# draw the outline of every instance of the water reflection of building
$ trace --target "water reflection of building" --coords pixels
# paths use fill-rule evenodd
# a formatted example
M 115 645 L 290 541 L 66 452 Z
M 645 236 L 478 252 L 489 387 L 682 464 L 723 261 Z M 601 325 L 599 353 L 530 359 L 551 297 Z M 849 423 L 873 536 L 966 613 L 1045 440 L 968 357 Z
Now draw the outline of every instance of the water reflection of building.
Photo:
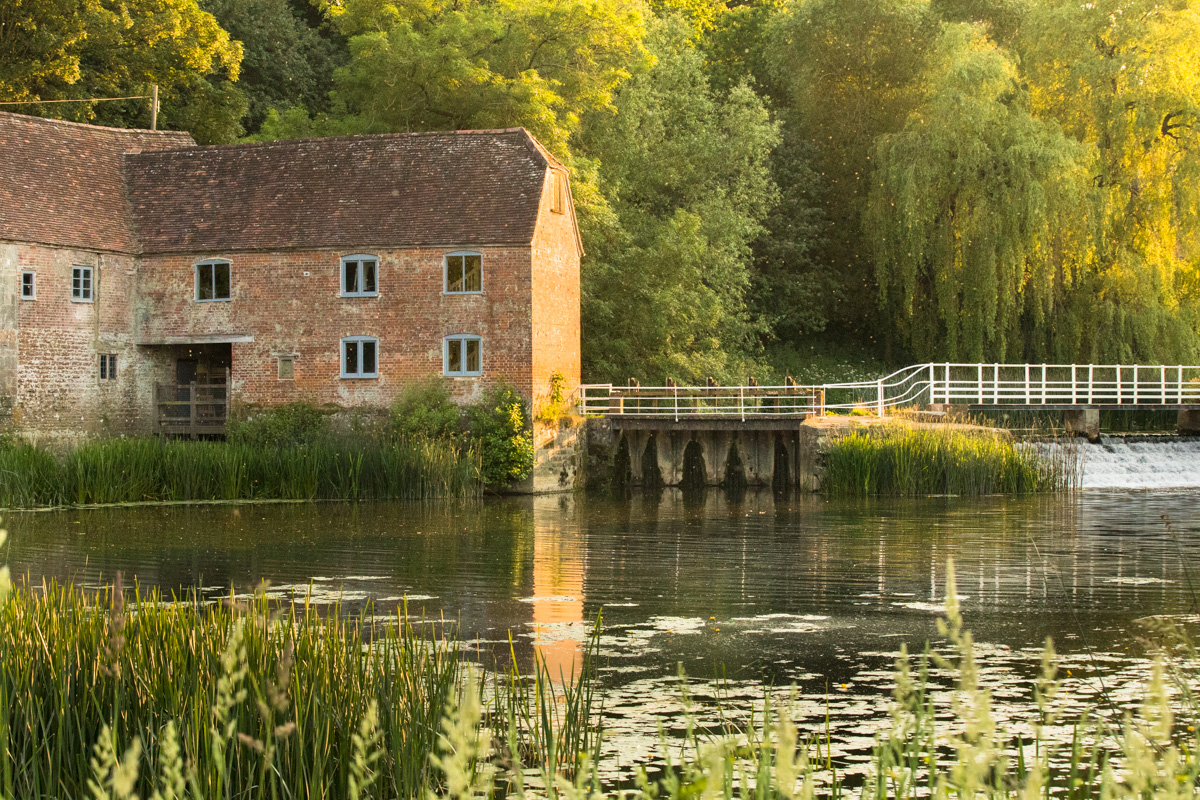
M 581 667 L 582 644 L 587 634 L 588 622 L 584 616 L 584 576 L 586 564 L 586 536 L 572 513 L 575 500 L 559 496 L 534 497 L 534 541 L 532 595 L 532 630 L 536 651 L 545 662 L 552 677 L 571 677 Z

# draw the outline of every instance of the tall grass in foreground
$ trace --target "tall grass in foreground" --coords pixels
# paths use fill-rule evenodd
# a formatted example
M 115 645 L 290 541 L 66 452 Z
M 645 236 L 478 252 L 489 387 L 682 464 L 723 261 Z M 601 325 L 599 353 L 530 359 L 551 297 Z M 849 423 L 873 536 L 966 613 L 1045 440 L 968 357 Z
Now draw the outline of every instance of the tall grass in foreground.
M 568 756 L 557 763 L 535 744 L 523 743 L 522 713 L 550 749 L 580 746 L 562 733 L 570 726 L 591 728 L 578 706 L 595 701 L 589 689 L 577 684 L 564 707 L 575 719 L 554 718 L 561 698 L 547 698 L 548 683 L 505 695 L 489 715 L 478 684 L 443 643 L 425 643 L 402 623 L 363 630 L 339 617 L 271 616 L 263 604 L 241 611 L 227 607 L 171 606 L 152 601 L 105 609 L 77 590 L 50 588 L 42 595 L 19 589 L 0 611 L 0 798 L 313 798 L 415 798 L 550 797 L 568 800 L 762 800 L 972 798 L 991 800 L 1143 800 L 1198 797 L 1200 757 L 1195 686 L 1196 651 L 1181 635 L 1168 642 L 1174 670 L 1157 661 L 1138 706 L 1112 725 L 1096 717 L 1063 718 L 1054 651 L 1048 642 L 1035 688 L 1038 714 L 1011 731 L 996 721 L 990 695 L 982 686 L 974 645 L 959 613 L 951 564 L 945 618 L 938 623 L 946 645 L 913 661 L 901 650 L 890 714 L 877 735 L 866 780 L 845 782 L 820 735 L 805 736 L 793 725 L 787 703 L 765 706 L 759 723 L 722 737 L 704 738 L 689 721 L 685 742 L 662 740 L 660 774 L 652 780 L 643 766 L 634 789 L 612 793 L 599 785 L 595 750 L 559 750 Z M 928 678 L 933 670 L 953 679 L 951 719 L 938 719 Z M 508 736 L 495 737 L 489 722 L 504 725 L 507 717 Z M 1073 729 L 1070 739 L 1051 738 L 1049 730 Z
M 822 490 L 835 497 L 893 496 L 908 497 L 935 494 L 974 496 L 993 494 L 1029 494 L 1070 488 L 1075 472 L 1073 466 L 1074 450 L 1060 449 L 1057 455 L 1039 452 L 1015 442 L 1004 433 L 944 426 L 916 428 L 898 425 L 887 425 L 851 433 L 833 440 L 826 456 Z
M 396 499 L 411 500 L 471 497 L 481 493 L 479 454 L 448 442 L 421 439 L 389 441 L 359 440 L 327 440 L 305 445 L 265 447 L 225 442 L 172 441 L 146 438 L 104 440 L 83 444 L 60 456 L 28 444 L 0 446 L 0 507 L 20 508 L 147 501 L 189 501 L 287 499 Z
M 480 687 L 453 640 L 425 638 L 402 614 L 379 620 L 367 608 L 365 625 L 332 609 L 289 606 L 273 611 L 263 598 L 240 604 L 167 603 L 158 595 L 124 597 L 118 588 L 97 594 L 52 584 L 38 591 L 20 587 L 0 606 L 0 798 L 71 798 L 150 795 L 202 798 L 359 797 L 409 798 L 456 784 L 438 769 L 442 719 L 470 712 L 470 737 L 479 741 L 484 715 L 512 723 L 511 745 L 537 765 L 542 753 L 563 752 L 555 770 L 573 775 L 580 747 L 589 750 L 590 705 L 560 708 L 562 689 L 555 691 L 543 665 L 531 679 L 519 675 L 490 684 L 491 706 L 479 707 Z M 591 670 L 585 667 L 578 683 L 567 688 L 579 697 L 590 697 Z

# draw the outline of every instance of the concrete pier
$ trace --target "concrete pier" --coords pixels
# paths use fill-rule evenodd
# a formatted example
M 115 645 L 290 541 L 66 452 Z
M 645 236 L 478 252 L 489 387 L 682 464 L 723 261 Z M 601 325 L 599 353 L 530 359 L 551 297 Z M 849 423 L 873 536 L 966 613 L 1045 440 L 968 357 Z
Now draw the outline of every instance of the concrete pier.
M 1100 438 L 1100 409 L 1085 408 L 1083 409 L 1071 409 L 1064 412 L 1067 431 L 1077 436 L 1085 437 L 1092 442 L 1098 442 Z
M 1200 435 L 1200 408 L 1187 408 L 1178 411 L 1176 428 L 1178 434 L 1193 435 Z

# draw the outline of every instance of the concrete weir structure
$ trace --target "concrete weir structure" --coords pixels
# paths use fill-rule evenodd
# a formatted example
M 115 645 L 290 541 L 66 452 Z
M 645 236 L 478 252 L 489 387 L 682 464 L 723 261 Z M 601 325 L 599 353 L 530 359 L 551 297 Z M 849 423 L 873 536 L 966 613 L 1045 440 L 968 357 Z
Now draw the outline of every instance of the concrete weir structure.
M 588 449 L 593 471 L 612 471 L 618 481 L 642 485 L 689 486 L 736 485 L 816 488 L 815 464 L 819 433 L 817 429 L 804 425 L 804 418 L 706 419 L 672 419 L 637 417 L 588 419 Z

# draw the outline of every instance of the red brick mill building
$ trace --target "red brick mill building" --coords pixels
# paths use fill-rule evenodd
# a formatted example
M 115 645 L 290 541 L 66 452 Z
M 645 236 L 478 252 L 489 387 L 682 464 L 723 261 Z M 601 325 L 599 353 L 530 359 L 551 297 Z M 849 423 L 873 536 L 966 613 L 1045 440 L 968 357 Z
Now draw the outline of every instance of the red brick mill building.
M 247 404 L 267 405 L 300 400 L 346 407 L 388 405 L 408 384 L 438 375 L 463 402 L 504 380 L 535 401 L 558 370 L 573 387 L 580 374 L 579 268 L 581 247 L 565 168 L 524 129 L 363 136 L 200 147 L 185 133 L 123 130 L 0 113 L 0 418 L 10 415 L 20 432 L 37 436 L 148 433 L 181 410 L 175 403 L 193 382 Z

